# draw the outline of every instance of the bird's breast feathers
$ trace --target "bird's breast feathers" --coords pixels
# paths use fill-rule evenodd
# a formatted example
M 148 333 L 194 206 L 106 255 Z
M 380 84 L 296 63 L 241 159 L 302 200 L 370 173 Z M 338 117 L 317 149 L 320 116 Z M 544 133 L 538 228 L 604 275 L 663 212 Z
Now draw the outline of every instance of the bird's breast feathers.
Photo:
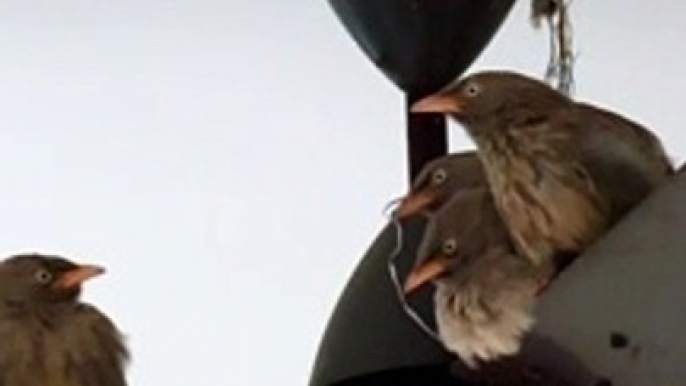
M 0 368 L 5 369 L 0 375 L 0 385 L 83 386 L 122 386 L 126 384 L 122 372 L 128 358 L 128 353 L 121 339 L 120 333 L 107 317 L 91 306 L 80 303 L 74 312 L 56 317 L 48 324 L 36 317 L 28 317 L 5 319 L 0 324 L 0 340 L 2 344 L 0 351 Z M 37 383 L 26 383 L 28 379 Z
M 473 368 L 478 366 L 477 360 L 490 361 L 501 357 L 515 354 L 519 351 L 524 334 L 530 329 L 534 322 L 530 299 L 503 296 L 501 301 L 492 298 L 484 299 L 478 291 L 466 290 L 455 292 L 439 287 L 435 295 L 436 305 L 436 319 L 440 339 L 448 350 L 455 353 L 469 366 Z

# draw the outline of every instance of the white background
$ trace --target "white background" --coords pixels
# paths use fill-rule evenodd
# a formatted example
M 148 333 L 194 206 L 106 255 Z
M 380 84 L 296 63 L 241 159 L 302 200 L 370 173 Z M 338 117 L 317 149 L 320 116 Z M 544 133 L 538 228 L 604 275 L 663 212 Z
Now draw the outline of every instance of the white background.
M 324 0 L 59 0 L 0 1 L 0 250 L 4 255 L 24 251 L 52 252 L 108 266 L 109 274 L 88 286 L 86 297 L 108 312 L 128 334 L 134 357 L 129 377 L 134 385 L 232 386 L 305 385 L 323 329 L 348 276 L 384 222 L 380 208 L 406 187 L 403 95 L 369 63 L 342 28 Z M 685 5 L 675 1 L 577 0 L 573 6 L 578 57 L 577 96 L 619 111 L 656 129 L 677 160 L 685 155 L 683 47 Z M 528 1 L 521 1 L 474 69 L 499 67 L 541 74 L 547 61 L 547 35 L 532 30 L 528 22 Z M 454 148 L 469 146 L 457 128 L 453 129 Z

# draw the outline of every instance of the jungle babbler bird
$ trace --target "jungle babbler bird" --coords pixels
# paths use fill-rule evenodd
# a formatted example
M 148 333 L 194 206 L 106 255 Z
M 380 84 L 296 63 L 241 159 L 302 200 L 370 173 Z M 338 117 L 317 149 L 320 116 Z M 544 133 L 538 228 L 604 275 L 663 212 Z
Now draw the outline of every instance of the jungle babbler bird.
M 542 82 L 513 72 L 501 71 L 487 71 L 468 76 L 415 103 L 411 108 L 413 112 L 440 112 L 448 114 L 461 124 L 476 144 L 496 205 L 511 235 L 519 253 L 538 265 L 552 262 L 563 266 L 590 245 L 637 204 L 674 174 L 674 168 L 657 137 L 646 128 L 619 115 L 587 104 L 577 103 Z
M 0 360 L 0 386 L 126 386 L 124 368 L 129 356 L 120 333 L 110 319 L 93 306 L 79 301 L 82 283 L 105 272 L 99 266 L 79 265 L 61 257 L 36 254 L 23 254 L 10 257 L 0 263 Z
M 487 187 L 460 189 L 431 216 L 418 251 L 416 264 L 405 281 L 405 292 L 409 293 L 431 281 L 435 284 L 434 304 L 439 339 L 448 350 L 458 355 L 467 366 L 473 369 L 478 368 L 479 361 L 488 362 L 518 353 L 525 334 L 534 322 L 533 309 L 537 295 L 551 277 L 551 271 L 517 255 L 507 230 L 493 202 L 491 194 Z

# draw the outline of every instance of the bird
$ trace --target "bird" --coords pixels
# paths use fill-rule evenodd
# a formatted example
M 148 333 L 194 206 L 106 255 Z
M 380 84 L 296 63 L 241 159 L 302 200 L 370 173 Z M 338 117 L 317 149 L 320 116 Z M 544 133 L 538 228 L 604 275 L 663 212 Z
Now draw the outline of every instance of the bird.
M 488 187 L 473 187 L 459 190 L 442 206 L 430 215 L 426 229 L 417 252 L 417 260 L 404 282 L 404 293 L 408 295 L 431 281 L 435 284 L 434 307 L 439 340 L 447 350 L 457 355 L 466 366 L 475 370 L 483 363 L 489 363 L 518 353 L 526 333 L 532 328 L 534 321 L 533 311 L 537 296 L 551 277 L 551 272 L 516 253 L 508 231 L 497 210 Z
M 565 267 L 653 191 L 667 181 L 675 170 L 659 138 L 647 128 L 616 113 L 590 104 L 577 102 L 538 80 L 516 72 L 495 70 L 478 72 L 457 80 L 441 90 L 414 103 L 410 109 L 416 113 L 430 112 L 448 114 L 461 125 L 476 145 L 496 206 L 508 229 L 519 254 L 540 265 L 549 265 L 551 261 L 561 269 Z
M 104 273 L 104 269 L 94 265 L 80 265 L 60 256 L 31 253 L 12 255 L 0 263 L 0 357 L 0 386 L 126 386 L 125 367 L 130 357 L 122 335 L 112 321 L 95 307 L 79 300 L 83 282 Z
M 394 218 L 401 220 L 421 212 L 431 213 L 439 208 L 458 190 L 476 187 L 487 187 L 487 181 L 477 154 L 474 150 L 457 153 L 453 153 L 433 160 L 425 165 L 420 171 L 412 183 L 410 190 L 400 201 L 398 206 L 393 213 Z

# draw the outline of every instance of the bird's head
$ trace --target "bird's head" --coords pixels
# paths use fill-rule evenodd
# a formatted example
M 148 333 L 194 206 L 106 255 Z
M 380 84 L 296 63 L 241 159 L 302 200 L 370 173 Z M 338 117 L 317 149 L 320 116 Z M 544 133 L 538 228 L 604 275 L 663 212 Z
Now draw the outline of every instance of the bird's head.
M 431 282 L 465 272 L 467 267 L 492 243 L 501 241 L 493 237 L 502 234 L 503 226 L 494 208 L 488 188 L 483 187 L 459 191 L 437 212 L 430 218 L 421 243 L 417 252 L 417 259 L 413 268 L 405 279 L 404 288 L 406 295 Z
M 86 265 L 80 265 L 61 257 L 36 254 L 22 254 L 10 257 L 0 263 L 0 300 L 7 305 L 14 305 L 31 308 L 77 301 L 81 291 L 81 286 L 84 281 L 104 273 L 104 269 L 98 266 Z
M 422 170 L 414 181 L 410 192 L 401 200 L 399 205 L 393 214 L 396 219 L 403 219 L 426 210 L 437 211 L 457 190 L 486 186 L 487 182 L 476 152 L 469 152 L 451 154 L 429 162 Z
M 405 294 L 411 293 L 429 283 L 447 276 L 456 270 L 459 265 L 459 248 L 458 239 L 453 237 L 436 237 L 432 235 L 428 243 L 423 243 L 425 246 L 430 252 L 425 252 L 419 255 L 415 265 L 406 278 L 404 284 L 404 290 Z
M 495 120 L 530 119 L 534 118 L 539 114 L 568 105 L 570 101 L 566 96 L 558 92 L 543 82 L 510 71 L 484 71 L 468 76 L 449 85 L 442 90 L 417 101 L 411 107 L 411 111 L 417 113 L 443 113 L 451 116 L 461 123 L 466 125 L 468 129 L 474 129 L 484 123 L 490 123 Z

